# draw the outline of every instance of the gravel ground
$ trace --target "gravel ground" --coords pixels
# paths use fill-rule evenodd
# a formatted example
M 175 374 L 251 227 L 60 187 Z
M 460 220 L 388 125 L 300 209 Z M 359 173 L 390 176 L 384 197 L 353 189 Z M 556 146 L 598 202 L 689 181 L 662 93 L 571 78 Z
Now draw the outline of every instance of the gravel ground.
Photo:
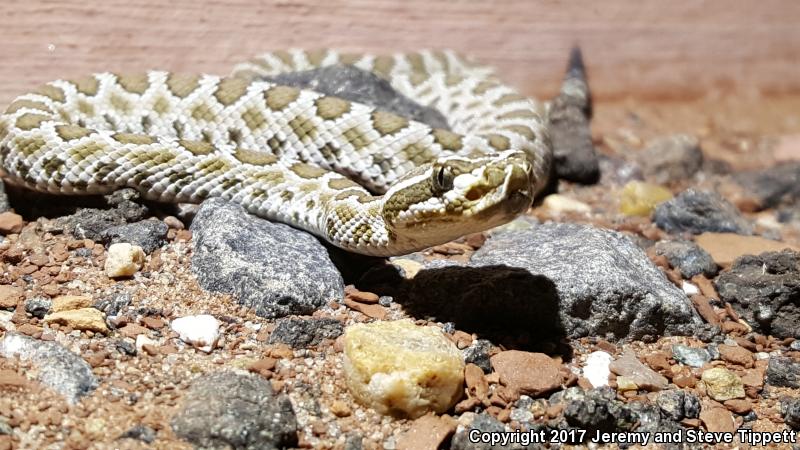
M 197 229 L 165 206 L 154 205 L 140 216 L 109 224 L 105 239 L 80 236 L 57 217 L 34 214 L 24 193 L 10 191 L 11 206 L 23 215 L 0 214 L 0 353 L 0 448 L 226 448 L 491 448 L 468 442 L 466 431 L 494 429 L 640 431 L 779 431 L 800 426 L 800 331 L 796 315 L 800 307 L 800 204 L 795 185 L 800 173 L 772 175 L 800 161 L 800 97 L 714 96 L 702 100 L 608 101 L 595 103 L 591 137 L 599 156 L 600 182 L 589 185 L 560 182 L 559 193 L 502 230 L 475 235 L 386 263 L 331 255 L 343 278 L 304 279 L 303 290 L 314 290 L 314 281 L 325 282 L 324 301 L 314 301 L 305 315 L 289 315 L 296 309 L 264 306 L 283 301 L 271 291 L 260 298 L 251 291 L 214 292 L 201 288 L 202 268 L 193 267 Z M 353 401 L 343 378 L 341 331 L 354 323 L 406 318 L 441 328 L 466 357 L 466 394 L 447 414 L 411 419 L 381 415 Z M 614 253 L 613 261 L 629 263 L 635 272 L 599 287 L 593 277 L 570 285 L 532 263 L 518 264 L 513 272 L 488 272 L 486 265 L 514 250 L 517 259 L 530 255 L 541 223 L 553 223 L 542 229 L 562 237 L 560 224 L 606 229 L 614 251 L 629 245 L 631 254 Z M 656 181 L 685 203 L 660 213 L 689 228 L 659 227 L 651 217 L 620 214 L 623 186 L 631 180 Z M 105 270 L 109 244 L 135 240 L 149 243 L 143 263 L 132 276 L 111 278 Z M 553 259 L 597 255 L 594 241 L 570 247 L 568 233 Z M 465 308 L 456 313 L 420 303 L 439 282 L 442 302 Z M 504 298 L 472 313 L 461 301 L 480 299 L 476 288 Z M 771 268 L 767 278 L 752 272 L 753 260 L 734 257 L 785 248 L 795 249 L 758 256 L 757 265 Z M 553 292 L 552 310 L 525 309 L 543 297 L 529 292 Z M 565 327 L 537 335 L 538 315 Z M 462 291 L 441 288 L 476 279 L 489 284 Z M 154 217 L 126 240 L 125 222 L 138 223 L 145 216 Z M 252 289 L 289 289 L 274 284 L 269 272 Z M 516 236 L 528 246 L 504 250 L 500 244 Z M 670 158 L 641 158 L 653 144 Z M 522 283 L 520 290 L 499 291 L 510 279 Z M 188 329 L 174 328 L 178 318 L 190 318 Z M 639 316 L 612 315 L 613 311 L 640 310 Z M 229 259 L 204 265 L 221 271 Z M 521 311 L 522 323 L 503 326 Z M 733 229 L 718 230 L 719 223 L 743 225 Z M 519 278 L 547 277 L 549 284 Z M 284 245 L 284 238 L 256 245 Z M 753 286 L 764 295 L 753 302 Z M 46 210 L 52 197 L 35 205 Z M 702 194 L 679 195 L 690 188 Z M 618 266 L 599 271 L 615 274 Z

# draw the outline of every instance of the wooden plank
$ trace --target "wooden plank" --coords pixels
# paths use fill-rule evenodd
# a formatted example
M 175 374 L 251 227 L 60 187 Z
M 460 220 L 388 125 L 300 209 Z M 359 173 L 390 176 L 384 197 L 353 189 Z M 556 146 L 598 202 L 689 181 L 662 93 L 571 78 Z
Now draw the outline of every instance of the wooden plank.
M 773 92 L 798 90 L 797 62 L 800 55 L 800 2 L 793 0 L 682 0 L 670 2 L 611 0 L 542 1 L 520 0 L 487 1 L 483 0 L 298 0 L 259 1 L 255 0 L 5 0 L 0 3 L 0 16 L 5 20 L 0 32 L 0 104 L 46 81 L 98 71 L 129 71 L 158 68 L 187 72 L 227 73 L 233 64 L 265 50 L 289 47 L 335 47 L 352 50 L 385 51 L 451 47 L 498 67 L 501 77 L 530 94 L 551 95 L 557 88 L 569 49 L 576 42 L 583 47 L 596 97 L 605 98 L 628 95 L 697 95 L 718 87 Z

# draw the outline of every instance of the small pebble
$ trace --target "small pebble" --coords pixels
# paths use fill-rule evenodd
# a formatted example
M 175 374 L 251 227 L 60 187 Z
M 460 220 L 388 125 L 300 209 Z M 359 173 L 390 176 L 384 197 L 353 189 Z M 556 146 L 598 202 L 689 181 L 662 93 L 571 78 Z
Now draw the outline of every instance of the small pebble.
M 619 376 L 616 378 L 617 390 L 621 392 L 630 391 L 636 391 L 640 388 L 634 381 L 627 377 L 623 376 Z
M 117 243 L 109 246 L 104 269 L 107 276 L 112 278 L 133 276 L 144 264 L 145 255 L 141 247 L 125 243 Z
M 610 374 L 609 366 L 613 358 L 609 353 L 602 351 L 595 351 L 588 355 L 583 371 L 583 376 L 587 378 L 594 388 L 608 385 L 608 382 Z
M 499 377 L 500 383 L 506 387 L 515 398 L 522 394 L 533 396 L 539 396 L 553 391 L 559 388 L 563 380 L 562 365 L 545 354 L 511 350 L 507 350 L 491 356 L 491 363 Z
M 677 344 L 672 347 L 673 356 L 676 361 L 689 366 L 698 368 L 703 366 L 703 365 L 711 360 L 711 355 L 706 349 L 698 348 L 693 348 L 683 345 Z
M 691 296 L 695 295 L 700 294 L 700 292 L 699 288 L 695 285 L 689 282 L 683 280 L 682 287 L 683 290 L 686 295 L 691 297 Z
M 9 309 L 15 308 L 17 304 L 21 301 L 24 295 L 23 289 L 17 286 L 4 285 L 0 285 L 0 308 Z
M 0 213 L 0 233 L 5 235 L 15 233 L 21 233 L 23 226 L 23 220 L 21 216 L 15 213 L 7 211 Z
M 163 219 L 163 221 L 169 228 L 173 229 L 180 230 L 185 228 L 184 224 L 180 220 L 173 216 L 168 216 Z
M 105 322 L 105 315 L 99 310 L 92 308 L 80 308 L 76 309 L 56 312 L 46 315 L 43 319 L 45 323 L 55 323 L 69 327 L 75 330 L 81 330 L 105 333 L 110 332 Z
M 31 299 L 25 301 L 25 311 L 30 314 L 34 317 L 41 319 L 51 310 L 52 302 L 48 297 L 38 296 Z
M 211 352 L 219 338 L 220 332 L 220 323 L 214 316 L 203 314 L 183 317 L 173 320 L 170 325 L 171 329 L 177 333 L 182 341 L 194 346 L 200 350 L 207 353 Z
M 587 213 L 591 212 L 591 207 L 583 202 L 574 199 L 560 194 L 551 194 L 543 199 L 542 206 L 553 212 L 559 212 L 563 213 L 567 212 L 582 213 Z

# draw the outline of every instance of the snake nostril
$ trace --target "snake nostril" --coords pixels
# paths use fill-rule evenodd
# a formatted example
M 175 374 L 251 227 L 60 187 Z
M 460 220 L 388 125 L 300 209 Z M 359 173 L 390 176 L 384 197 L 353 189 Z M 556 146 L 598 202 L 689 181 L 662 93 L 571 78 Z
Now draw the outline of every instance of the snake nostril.
M 481 193 L 478 189 L 472 188 L 474 189 L 470 189 L 465 195 L 465 198 L 468 200 L 473 201 L 477 200 L 481 197 Z

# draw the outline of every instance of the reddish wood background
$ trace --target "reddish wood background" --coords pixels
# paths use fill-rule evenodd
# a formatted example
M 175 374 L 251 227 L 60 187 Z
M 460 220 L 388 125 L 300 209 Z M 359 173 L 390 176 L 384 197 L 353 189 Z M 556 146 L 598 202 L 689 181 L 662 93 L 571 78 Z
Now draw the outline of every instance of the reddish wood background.
M 353 50 L 385 51 L 452 47 L 498 67 L 504 78 L 530 94 L 550 94 L 556 90 L 570 45 L 579 42 L 584 50 L 595 96 L 602 98 L 625 96 L 699 95 L 716 88 L 766 92 L 796 91 L 800 86 L 800 0 L 676 0 L 671 2 L 630 0 L 502 0 L 298 0 L 3 0 L 0 4 L 0 104 L 7 104 L 14 96 L 48 80 L 96 71 L 128 71 L 156 68 L 193 72 L 227 73 L 235 62 L 269 49 L 330 46 Z

